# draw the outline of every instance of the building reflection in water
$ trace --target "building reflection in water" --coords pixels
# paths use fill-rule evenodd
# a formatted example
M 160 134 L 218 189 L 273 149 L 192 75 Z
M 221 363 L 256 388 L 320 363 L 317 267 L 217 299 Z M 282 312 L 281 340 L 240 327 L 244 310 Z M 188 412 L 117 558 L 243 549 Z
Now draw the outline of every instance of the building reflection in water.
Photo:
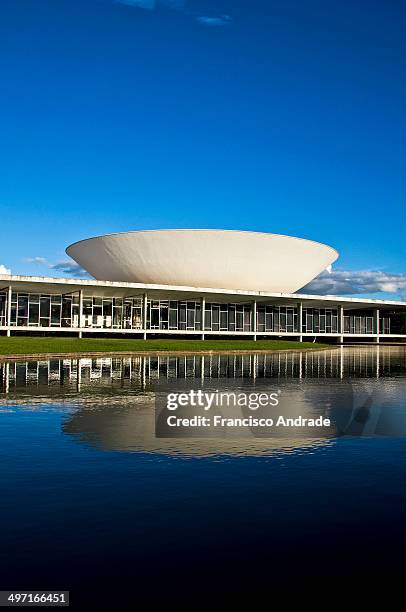
M 1 403 L 12 404 L 70 406 L 63 420 L 63 431 L 79 440 L 103 449 L 174 454 L 206 455 L 219 454 L 272 454 L 276 452 L 291 452 L 333 443 L 326 439 L 307 439 L 299 433 L 283 439 L 267 438 L 237 439 L 156 439 L 155 434 L 154 405 L 154 386 L 158 380 L 189 379 L 202 385 L 215 384 L 216 379 L 230 379 L 230 389 L 238 386 L 238 380 L 254 384 L 261 379 L 282 383 L 296 401 L 305 402 L 304 410 L 314 409 L 315 401 L 323 401 L 317 389 L 331 389 L 329 401 L 339 409 L 354 401 L 354 388 L 360 405 L 366 405 L 371 395 L 371 384 L 375 394 L 384 392 L 386 388 L 379 379 L 400 381 L 406 374 L 406 347 L 400 346 L 344 347 L 321 351 L 278 352 L 265 354 L 213 354 L 207 355 L 110 357 L 9 362 L 0 363 Z M 403 384 L 389 389 L 395 402 L 405 389 Z M 378 400 L 379 405 L 388 401 L 386 395 Z

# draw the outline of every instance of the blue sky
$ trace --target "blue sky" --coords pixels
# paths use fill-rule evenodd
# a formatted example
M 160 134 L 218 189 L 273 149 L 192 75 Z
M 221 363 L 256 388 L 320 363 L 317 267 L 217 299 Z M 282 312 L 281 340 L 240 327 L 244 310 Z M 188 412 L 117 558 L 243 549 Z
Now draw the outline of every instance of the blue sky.
M 392 0 L 313 1 L 231 0 L 227 1 L 127 0 L 2 0 L 0 7 L 1 130 L 0 165 L 0 264 L 14 273 L 60 275 L 80 273 L 66 261 L 65 245 L 88 236 L 132 229 L 192 227 L 258 230 L 301 236 L 331 244 L 341 252 L 333 274 L 318 281 L 317 291 L 406 299 L 405 197 L 406 193 L 406 4 Z

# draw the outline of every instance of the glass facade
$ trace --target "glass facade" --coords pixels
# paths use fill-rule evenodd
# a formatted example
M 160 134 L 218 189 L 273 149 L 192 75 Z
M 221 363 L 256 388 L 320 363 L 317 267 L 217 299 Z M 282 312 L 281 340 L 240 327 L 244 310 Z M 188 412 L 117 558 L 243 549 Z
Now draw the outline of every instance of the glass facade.
M 5 292 L 1 292 L 0 295 L 0 326 L 4 326 L 7 325 L 7 295 Z
M 344 334 L 375 334 L 375 318 L 370 312 L 356 311 L 351 311 L 352 313 L 344 315 L 343 330 Z M 379 334 L 391 334 L 391 316 L 387 315 L 386 316 L 380 315 L 379 320 Z
M 302 333 L 313 333 L 317 334 L 322 333 L 338 333 L 338 309 L 314 308 L 303 308 L 302 319 Z
M 142 298 L 120 298 L 98 297 L 83 297 L 82 328 L 123 329 L 142 329 Z
M 204 331 L 234 331 L 247 332 L 252 330 L 252 307 L 250 303 L 242 304 L 206 303 L 204 317 Z
M 15 326 L 46 327 L 78 327 L 79 317 L 79 300 L 78 295 L 46 295 L 29 293 L 19 293 L 13 292 L 11 298 L 11 314 L 10 325 Z
M 388 334 L 392 333 L 391 330 L 391 319 L 388 315 L 387 317 L 380 317 L 380 325 L 379 329 L 381 334 Z
M 12 327 L 89 329 L 134 330 L 142 331 L 144 327 L 143 321 L 144 301 L 141 296 L 129 297 L 84 296 L 82 302 L 82 317 L 79 316 L 80 299 L 79 292 L 55 295 L 12 291 L 11 298 L 10 323 Z M 243 303 L 226 303 L 206 302 L 202 318 L 202 300 L 158 300 L 148 299 L 146 307 L 147 330 L 170 331 L 253 332 L 253 305 L 251 301 Z M 302 308 L 302 327 L 299 331 L 299 310 L 297 305 L 281 305 L 257 303 L 257 310 L 256 333 L 329 334 L 339 334 L 339 308 L 312 308 L 307 306 Z M 374 312 L 370 310 L 345 310 L 343 320 L 343 334 L 375 334 Z M 406 334 L 406 313 L 402 311 L 390 311 L 380 312 L 380 334 Z M 0 327 L 7 327 L 7 290 L 1 290 L 0 295 Z
M 298 332 L 298 312 L 297 307 L 285 306 L 263 305 L 257 305 L 257 332 L 286 332 L 291 333 Z
M 201 330 L 201 306 L 200 302 L 194 301 L 149 300 L 147 300 L 147 329 L 164 330 Z
M 10 322 L 11 326 L 34 327 L 79 328 L 79 293 L 61 295 L 55 295 L 13 292 L 11 299 L 11 311 Z M 121 298 L 87 297 L 83 298 L 82 321 L 82 328 L 125 329 L 142 329 L 142 298 Z M 7 293 L 0 293 L 0 325 L 6 326 L 7 322 Z
M 343 331 L 344 333 L 353 334 L 374 334 L 374 316 L 358 315 L 352 314 L 344 316 Z

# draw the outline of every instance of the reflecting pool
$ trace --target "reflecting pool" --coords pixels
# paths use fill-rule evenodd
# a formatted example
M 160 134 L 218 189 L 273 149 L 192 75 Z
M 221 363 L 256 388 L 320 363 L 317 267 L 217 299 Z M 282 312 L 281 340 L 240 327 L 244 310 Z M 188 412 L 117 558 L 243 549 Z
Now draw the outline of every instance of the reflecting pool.
M 406 486 L 406 346 L 363 346 L 320 351 L 144 357 L 110 357 L 9 362 L 0 362 L 0 481 L 1 551 L 8 551 L 1 564 L 2 588 L 71 590 L 72 605 L 92 601 L 123 605 L 131 599 L 181 597 L 200 591 L 225 596 L 235 589 L 248 595 L 254 581 L 260 591 L 264 585 L 319 576 L 334 579 L 363 576 L 384 578 L 401 570 L 394 553 L 405 544 Z M 295 430 L 283 437 L 156 438 L 155 433 L 155 395 L 162 381 L 167 385 L 181 381 L 214 390 L 221 383 L 232 389 L 277 387 L 306 414 L 316 413 L 321 406 L 345 424 L 330 437 L 309 436 Z

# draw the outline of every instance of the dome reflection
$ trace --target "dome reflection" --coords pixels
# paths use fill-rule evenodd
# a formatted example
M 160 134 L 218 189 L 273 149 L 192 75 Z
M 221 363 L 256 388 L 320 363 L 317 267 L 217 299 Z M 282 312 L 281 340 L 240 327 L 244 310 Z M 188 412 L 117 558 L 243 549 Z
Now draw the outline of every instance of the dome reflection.
M 405 395 L 406 346 L 365 347 L 334 348 L 330 350 L 257 354 L 176 355 L 67 359 L 7 362 L 0 363 L 1 405 L 41 405 L 64 409 L 63 432 L 78 441 L 106 450 L 196 456 L 219 455 L 271 455 L 277 453 L 304 452 L 333 443 L 334 438 L 341 435 L 406 435 L 406 417 L 403 399 Z M 162 382 L 167 385 L 181 382 L 187 387 L 216 388 L 221 384 L 232 390 L 280 388 L 291 415 L 313 418 L 322 414 L 331 418 L 334 427 L 329 431 L 318 431 L 311 434 L 298 427 L 277 436 L 261 435 L 254 431 L 208 431 L 206 437 L 160 438 L 155 437 L 155 418 L 154 393 Z M 222 408 L 222 414 L 227 416 L 227 411 Z

